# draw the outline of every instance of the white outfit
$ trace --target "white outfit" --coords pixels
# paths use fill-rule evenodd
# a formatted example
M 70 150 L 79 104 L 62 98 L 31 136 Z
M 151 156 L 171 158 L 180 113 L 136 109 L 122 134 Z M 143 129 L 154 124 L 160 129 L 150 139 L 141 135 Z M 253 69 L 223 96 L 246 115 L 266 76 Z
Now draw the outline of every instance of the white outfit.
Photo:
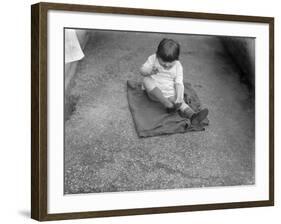
M 173 66 L 169 69 L 166 69 L 161 66 L 156 56 L 156 54 L 152 54 L 154 55 L 149 56 L 147 60 L 143 65 L 144 68 L 149 71 L 152 71 L 153 68 L 157 68 L 158 72 L 159 73 L 149 76 L 154 79 L 157 86 L 162 92 L 165 98 L 166 97 L 167 98 L 176 96 L 176 92 L 175 85 L 176 83 L 184 85 L 183 84 L 183 69 L 181 63 L 177 60 Z

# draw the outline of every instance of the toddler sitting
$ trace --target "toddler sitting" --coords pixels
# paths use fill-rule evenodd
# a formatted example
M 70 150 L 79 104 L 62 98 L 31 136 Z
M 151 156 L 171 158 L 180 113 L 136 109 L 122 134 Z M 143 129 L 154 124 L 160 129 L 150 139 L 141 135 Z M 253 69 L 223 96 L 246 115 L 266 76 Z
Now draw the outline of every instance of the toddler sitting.
M 160 102 L 166 109 L 168 113 L 179 111 L 180 116 L 187 118 L 191 120 L 191 124 L 198 124 L 206 118 L 208 114 L 208 109 L 203 109 L 196 113 L 184 100 L 183 70 L 182 66 L 179 60 L 180 50 L 180 45 L 175 41 L 171 39 L 163 39 L 159 44 L 156 53 L 149 56 L 146 62 L 142 66 L 140 70 L 141 74 L 144 76 L 143 83 L 143 87 L 147 93 L 149 98 L 154 101 Z

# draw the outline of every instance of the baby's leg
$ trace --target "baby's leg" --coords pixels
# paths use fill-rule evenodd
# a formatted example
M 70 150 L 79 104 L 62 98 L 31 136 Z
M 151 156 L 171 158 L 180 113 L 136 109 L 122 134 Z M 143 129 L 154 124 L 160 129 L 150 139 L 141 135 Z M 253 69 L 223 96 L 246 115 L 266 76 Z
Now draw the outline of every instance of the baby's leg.
M 192 124 L 198 124 L 200 123 L 207 117 L 208 113 L 208 109 L 204 109 L 199 111 L 200 112 L 195 113 L 195 112 L 189 105 L 184 102 L 183 102 L 180 108 L 180 115 L 182 116 L 190 119 Z
M 186 103 L 183 101 L 179 109 L 181 112 L 182 115 L 183 113 L 185 117 L 190 118 L 191 118 L 194 113 L 195 113 L 193 109 Z
M 193 109 L 184 101 L 184 86 L 185 85 L 176 83 L 175 86 L 176 94 L 178 99 L 182 99 L 180 101 L 182 102 L 179 108 L 179 109 L 181 113 L 184 117 L 191 118 L 194 113 Z
M 150 77 L 145 77 L 143 80 L 143 85 L 148 94 L 149 97 L 153 100 L 159 101 L 164 107 L 168 108 L 172 108 L 174 107 L 173 103 L 166 98 L 164 96 L 161 90 L 158 88 L 154 79 Z

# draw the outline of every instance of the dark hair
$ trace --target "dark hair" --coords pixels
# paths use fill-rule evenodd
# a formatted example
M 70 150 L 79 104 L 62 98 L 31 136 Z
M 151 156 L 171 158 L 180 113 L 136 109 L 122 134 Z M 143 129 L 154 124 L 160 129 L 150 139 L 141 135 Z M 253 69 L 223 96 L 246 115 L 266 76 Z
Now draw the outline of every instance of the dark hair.
M 180 49 L 180 44 L 175 41 L 171 39 L 167 39 L 165 38 L 163 39 L 162 39 L 158 46 L 157 51 L 156 53 L 157 57 L 161 58 L 164 62 L 171 62 L 179 59 Z

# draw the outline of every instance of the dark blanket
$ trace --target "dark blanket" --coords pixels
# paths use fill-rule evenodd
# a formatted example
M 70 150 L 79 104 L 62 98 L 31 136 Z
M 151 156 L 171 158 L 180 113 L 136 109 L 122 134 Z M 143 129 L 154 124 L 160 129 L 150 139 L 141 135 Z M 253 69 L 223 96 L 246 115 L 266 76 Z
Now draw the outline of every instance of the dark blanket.
M 161 135 L 165 134 L 182 133 L 192 131 L 201 131 L 205 130 L 204 126 L 208 125 L 209 121 L 206 118 L 200 125 L 192 126 L 189 119 L 183 118 L 177 113 L 168 114 L 165 109 L 160 103 L 152 101 L 149 99 L 145 91 L 141 89 L 141 83 L 134 81 L 127 80 L 127 94 L 129 106 L 135 125 L 135 127 L 139 137 L 147 137 Z M 184 99 L 191 107 L 196 112 L 200 110 L 200 102 L 198 96 L 189 83 L 184 83 L 185 89 L 185 95 Z

